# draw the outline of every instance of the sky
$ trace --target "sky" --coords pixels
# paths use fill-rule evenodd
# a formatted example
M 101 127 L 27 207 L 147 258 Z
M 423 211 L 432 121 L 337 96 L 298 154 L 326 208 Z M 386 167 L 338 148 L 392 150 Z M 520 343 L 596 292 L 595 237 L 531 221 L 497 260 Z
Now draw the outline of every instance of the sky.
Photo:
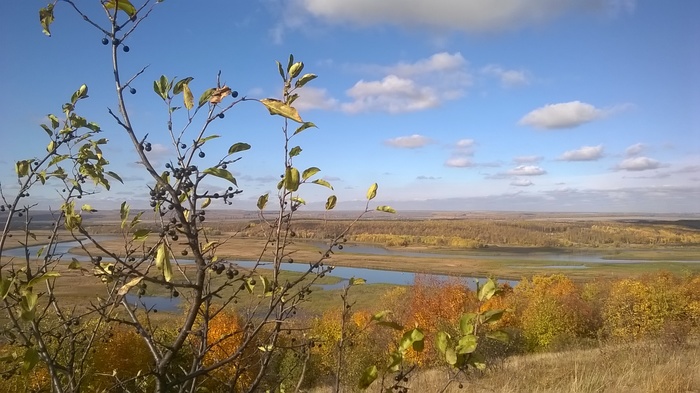
M 161 75 L 195 78 L 190 84 L 195 96 L 216 84 L 217 71 L 228 86 L 249 98 L 280 97 L 281 85 L 275 59 L 285 64 L 290 52 L 318 77 L 301 90 L 295 105 L 304 119 L 318 125 L 291 139 L 304 150 L 294 163 L 300 168 L 320 167 L 319 176 L 333 183 L 334 191 L 310 184 L 299 189 L 310 209 L 320 209 L 330 193 L 338 195 L 338 210 L 362 209 L 367 188 L 376 181 L 380 186 L 376 203 L 403 210 L 700 213 L 700 4 L 696 1 L 575 0 L 430 0 L 337 0 L 183 1 L 167 0 L 158 4 L 127 41 L 129 53 L 119 52 L 119 61 L 126 80 L 148 66 L 131 84 L 138 91 L 125 97 L 137 133 L 154 145 L 149 155 L 160 170 L 175 149 L 166 130 L 167 109 L 152 89 L 152 82 Z M 147 206 L 149 180 L 124 133 L 106 111 L 117 108 L 112 77 L 110 47 L 101 45 L 102 34 L 85 22 L 64 2 L 57 3 L 51 38 L 42 34 L 37 12 L 46 2 L 27 0 L 0 3 L 0 179 L 4 193 L 11 195 L 17 191 L 14 161 L 39 156 L 48 142 L 41 127 L 48 113 L 61 113 L 61 106 L 81 84 L 88 84 L 90 98 L 81 102 L 76 112 L 100 125 L 109 143 L 103 153 L 125 182 L 85 199 L 98 209 L 116 208 L 125 199 L 135 206 Z M 196 165 L 210 167 L 236 141 L 253 146 L 230 168 L 243 191 L 230 208 L 253 209 L 259 195 L 276 190 L 284 159 L 281 118 L 270 116 L 260 102 L 242 102 L 210 126 L 210 133 L 222 136 L 204 147 L 207 156 Z M 57 209 L 61 202 L 54 185 L 31 191 L 30 201 Z M 79 2 L 86 13 L 105 26 L 105 17 L 97 1 Z M 213 191 L 228 186 L 217 178 L 206 183 Z M 175 129 L 183 128 L 182 117 L 176 117 Z

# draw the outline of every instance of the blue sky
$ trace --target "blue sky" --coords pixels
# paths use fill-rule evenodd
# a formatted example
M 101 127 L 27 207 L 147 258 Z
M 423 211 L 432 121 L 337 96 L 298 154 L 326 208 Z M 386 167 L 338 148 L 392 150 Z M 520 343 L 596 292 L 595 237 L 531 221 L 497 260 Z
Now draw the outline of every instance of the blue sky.
M 133 84 L 138 92 L 126 101 L 139 136 L 149 132 L 153 159 L 162 166 L 172 147 L 165 128 L 166 110 L 150 86 L 161 75 L 195 78 L 190 85 L 196 96 L 216 83 L 216 73 L 221 69 L 223 82 L 244 95 L 256 98 L 277 97 L 281 87 L 274 60 L 285 62 L 290 52 L 305 63 L 305 71 L 318 74 L 296 103 L 303 118 L 319 126 L 299 135 L 296 142 L 304 149 L 296 164 L 300 167 L 318 166 L 335 188 L 339 209 L 357 209 L 370 183 L 379 182 L 378 204 L 389 204 L 399 209 L 700 213 L 700 24 L 700 3 L 694 1 L 576 0 L 430 1 L 402 0 L 164 1 L 126 42 L 131 51 L 119 55 L 126 76 L 150 66 Z M 57 4 L 51 38 L 43 36 L 36 13 L 46 2 L 18 1 L 0 3 L 0 118 L 0 180 L 9 194 L 15 188 L 14 161 L 42 153 L 47 142 L 39 125 L 48 113 L 60 113 L 60 106 L 82 82 L 90 87 L 90 99 L 83 101 L 77 112 L 100 124 L 111 144 L 104 153 L 128 184 L 95 195 L 88 201 L 101 208 L 117 207 L 122 200 L 145 206 L 148 180 L 121 129 L 108 117 L 107 108 L 116 109 L 108 46 L 102 46 L 100 33 L 83 21 L 64 3 Z M 232 207 L 250 210 L 259 195 L 274 190 L 282 168 L 280 121 L 255 102 L 244 102 L 212 125 L 211 132 L 222 135 L 198 164 L 209 165 L 234 142 L 247 142 L 253 146 L 232 169 L 243 191 Z M 310 185 L 300 190 L 312 209 L 322 207 L 329 190 Z M 52 188 L 35 191 L 31 198 L 44 205 L 59 205 Z M 84 10 L 98 21 L 105 21 L 96 0 Z M 211 181 L 210 188 L 223 188 L 225 184 Z

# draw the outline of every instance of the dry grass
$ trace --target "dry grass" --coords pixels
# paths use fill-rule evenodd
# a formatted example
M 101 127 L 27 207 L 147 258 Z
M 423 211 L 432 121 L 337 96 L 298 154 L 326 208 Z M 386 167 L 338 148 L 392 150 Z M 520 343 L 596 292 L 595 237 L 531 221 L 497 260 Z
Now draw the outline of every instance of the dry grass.
M 510 358 L 498 365 L 493 365 L 481 375 L 473 375 L 461 381 L 463 388 L 459 388 L 459 381 L 451 382 L 444 392 L 449 393 L 465 392 L 488 393 L 592 393 L 616 392 L 653 393 L 683 393 L 700 392 L 700 342 L 679 346 L 656 342 L 634 343 L 626 345 L 607 345 L 601 348 L 550 353 L 524 355 Z M 420 372 L 411 376 L 408 384 L 409 392 L 440 392 L 448 380 L 446 371 L 434 369 Z M 328 386 L 311 390 L 312 393 L 326 393 L 332 391 Z M 372 393 L 382 391 L 376 382 L 367 391 Z
M 700 392 L 700 342 L 681 346 L 647 342 L 624 345 L 609 345 L 601 348 L 519 356 L 508 359 L 503 364 L 493 367 L 480 376 L 474 376 L 463 382 L 465 389 L 460 390 L 457 383 L 452 383 L 446 392 L 457 392 L 461 391 L 510 393 L 525 392 L 551 393 L 634 392 L 660 392 L 675 393 Z M 437 391 L 445 379 L 445 374 L 437 371 L 430 371 L 416 377 L 413 381 L 413 391 Z

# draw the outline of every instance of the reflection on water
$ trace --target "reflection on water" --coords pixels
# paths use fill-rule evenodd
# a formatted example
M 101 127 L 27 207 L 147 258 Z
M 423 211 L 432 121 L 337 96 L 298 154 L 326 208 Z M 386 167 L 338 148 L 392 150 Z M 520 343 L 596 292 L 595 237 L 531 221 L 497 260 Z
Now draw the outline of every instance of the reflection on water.
M 340 283 L 326 284 L 319 284 L 318 287 L 324 289 L 336 289 L 341 288 L 346 284 L 348 279 L 354 277 L 360 277 L 365 279 L 368 284 L 377 283 L 400 285 L 412 285 L 415 279 L 416 273 L 408 272 L 337 266 L 328 275 L 332 277 L 337 277 L 341 279 Z M 89 257 L 82 255 L 74 254 L 69 252 L 71 249 L 80 246 L 76 240 L 69 242 L 58 243 L 52 254 L 57 255 L 62 255 L 62 260 L 69 261 L 73 258 L 79 261 L 90 261 Z M 283 270 L 298 272 L 306 272 L 309 268 L 309 263 L 285 263 L 281 266 Z M 7 256 L 20 257 L 24 257 L 24 250 L 20 248 L 4 250 L 3 255 Z M 256 263 L 252 261 L 235 261 L 234 263 L 245 268 L 252 268 Z M 29 247 L 29 251 L 30 255 L 36 255 L 38 251 L 43 246 L 35 246 Z M 424 274 L 428 276 L 444 280 L 452 276 L 440 275 Z M 459 277 L 465 279 L 472 279 L 467 281 L 471 287 L 475 287 L 475 283 L 472 277 Z M 259 264 L 261 268 L 270 268 L 270 263 L 263 262 Z M 515 285 L 518 281 L 506 280 L 505 282 Z M 110 258 L 103 258 L 103 261 L 108 262 Z M 181 263 L 187 263 L 187 260 L 180 260 Z
M 149 296 L 140 296 L 128 294 L 125 297 L 128 303 L 150 310 L 169 312 L 179 311 L 180 298 Z

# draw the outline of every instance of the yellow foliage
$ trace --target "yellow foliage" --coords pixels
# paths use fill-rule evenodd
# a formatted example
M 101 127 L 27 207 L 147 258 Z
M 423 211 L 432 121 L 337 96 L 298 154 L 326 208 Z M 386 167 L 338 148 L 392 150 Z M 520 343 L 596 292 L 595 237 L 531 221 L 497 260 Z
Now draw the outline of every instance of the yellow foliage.
M 514 292 L 517 299 L 517 311 L 526 343 L 530 348 L 535 350 L 547 348 L 564 339 L 582 336 L 590 332 L 590 328 L 586 323 L 591 320 L 592 312 L 588 304 L 584 301 L 578 288 L 570 279 L 560 274 L 548 276 L 534 276 L 531 281 L 523 280 L 516 286 Z
M 117 378 L 122 381 L 133 378 L 139 374 L 147 374 L 153 362 L 149 348 L 142 338 L 134 329 L 119 325 L 112 326 L 102 341 L 96 343 L 93 364 L 95 372 L 94 383 L 96 390 L 112 387 L 117 382 Z
M 685 319 L 686 311 L 692 314 L 694 306 L 692 298 L 687 298 L 683 291 L 684 287 L 669 274 L 662 273 L 648 279 L 626 279 L 613 283 L 610 294 L 604 306 L 603 312 L 606 330 L 614 337 L 627 338 L 636 338 L 647 335 L 660 332 L 665 325 Z

